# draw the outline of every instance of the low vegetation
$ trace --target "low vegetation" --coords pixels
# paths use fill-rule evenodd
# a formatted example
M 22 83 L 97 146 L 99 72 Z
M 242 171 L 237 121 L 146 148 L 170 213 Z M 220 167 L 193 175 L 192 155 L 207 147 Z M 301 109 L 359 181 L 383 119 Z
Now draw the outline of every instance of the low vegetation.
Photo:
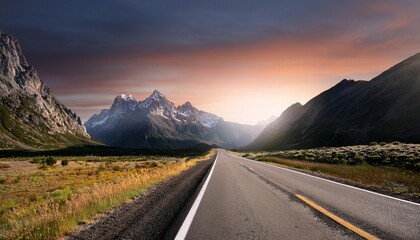
M 196 161 L 210 157 L 211 151 L 206 155 L 190 159 L 185 158 L 142 156 L 97 157 L 93 156 L 87 157 L 51 157 L 0 159 L 0 239 L 48 239 L 60 237 L 74 230 L 79 225 L 91 220 L 100 214 L 106 212 L 122 203 L 129 201 L 148 189 L 155 184 L 181 172 L 194 165 Z
M 264 152 L 244 152 L 240 153 L 241 156 L 260 161 L 268 162 L 306 171 L 314 172 L 318 174 L 334 178 L 338 180 L 344 180 L 350 183 L 379 191 L 383 191 L 393 195 L 397 195 L 415 201 L 420 202 L 420 144 L 405 144 L 397 142 L 389 143 L 373 143 L 367 145 L 349 146 L 333 148 L 326 148 L 295 150 Z
M 401 168 L 420 171 L 420 144 L 406 144 L 398 142 L 388 143 L 379 143 L 373 142 L 369 145 L 362 145 L 338 147 L 332 148 L 334 147 L 311 149 L 293 150 L 266 152 L 252 152 L 247 154 L 254 157 L 263 157 L 267 156 L 290 159 L 307 160 L 305 161 L 350 165 L 367 164 L 375 166 L 391 166 Z

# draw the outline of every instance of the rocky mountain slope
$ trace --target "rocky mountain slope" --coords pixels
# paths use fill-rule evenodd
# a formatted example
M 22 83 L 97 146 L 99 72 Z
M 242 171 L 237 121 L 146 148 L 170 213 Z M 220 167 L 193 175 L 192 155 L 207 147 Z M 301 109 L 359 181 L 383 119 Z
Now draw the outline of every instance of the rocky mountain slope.
M 266 127 L 262 133 L 246 148 L 251 149 L 286 149 L 365 144 L 374 141 L 381 142 L 400 141 L 412 143 L 420 143 L 420 52 L 384 72 L 370 81 L 343 80 L 335 86 L 315 97 L 303 106 L 297 103 L 285 110 L 280 117 Z
M 162 94 L 156 90 L 148 97 L 142 101 L 137 101 L 130 95 L 123 94 L 116 97 L 110 109 L 106 109 L 91 117 L 85 124 L 87 130 L 91 136 L 106 144 L 111 146 L 131 148 L 151 148 L 174 149 L 185 148 L 193 146 L 200 143 L 212 144 L 227 148 L 235 148 L 242 147 L 248 144 L 262 131 L 263 127 L 240 124 L 225 121 L 216 115 L 199 110 L 189 102 L 177 107 Z
M 0 31 L 0 148 L 49 148 L 62 147 L 84 142 L 90 138 L 81 122 L 79 117 L 69 109 L 68 109 L 55 98 L 50 90 L 40 79 L 36 71 L 27 61 L 23 54 L 17 39 Z

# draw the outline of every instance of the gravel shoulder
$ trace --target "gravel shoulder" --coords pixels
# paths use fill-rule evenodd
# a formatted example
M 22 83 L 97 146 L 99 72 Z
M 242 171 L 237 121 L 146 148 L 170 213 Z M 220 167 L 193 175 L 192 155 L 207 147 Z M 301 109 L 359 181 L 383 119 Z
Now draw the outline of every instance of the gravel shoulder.
M 200 184 L 210 168 L 216 156 L 204 161 L 198 161 L 196 165 L 178 175 L 171 178 L 157 185 L 146 193 L 138 197 L 132 202 L 121 206 L 108 213 L 97 221 L 84 226 L 78 231 L 67 237 L 70 240 L 95 239 L 159 239 L 163 238 L 177 216 L 190 199 L 197 188 Z

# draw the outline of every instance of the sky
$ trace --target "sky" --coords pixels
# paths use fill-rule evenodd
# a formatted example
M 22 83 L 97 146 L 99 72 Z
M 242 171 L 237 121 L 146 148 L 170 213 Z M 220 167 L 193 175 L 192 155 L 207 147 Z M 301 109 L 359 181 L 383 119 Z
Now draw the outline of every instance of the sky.
M 369 80 L 395 64 L 420 51 L 420 0 L 309 0 L 305 1 L 197 0 L 180 1 L 74 0 L 0 0 L 0 30 L 17 37 L 28 60 L 37 70 L 42 80 L 51 88 L 58 99 L 78 114 L 84 122 L 93 114 L 110 107 L 115 97 L 122 93 L 131 94 L 138 100 L 143 100 L 156 88 L 178 106 L 189 100 L 195 107 L 218 115 L 229 121 L 252 124 L 275 115 L 279 116 L 287 107 L 296 102 L 304 103 L 344 79 Z

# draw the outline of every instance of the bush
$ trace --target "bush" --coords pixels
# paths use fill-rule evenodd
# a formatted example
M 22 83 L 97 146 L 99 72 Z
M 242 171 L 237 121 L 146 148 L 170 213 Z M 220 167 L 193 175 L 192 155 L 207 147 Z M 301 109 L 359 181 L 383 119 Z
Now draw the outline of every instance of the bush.
M 364 156 L 360 155 L 358 155 L 356 154 L 353 159 L 353 161 L 359 164 L 363 163 L 365 159 Z
M 57 162 L 54 158 L 50 157 L 47 157 L 45 160 L 45 164 L 49 165 L 47 166 L 52 166 L 56 164 Z
M 51 192 L 50 195 L 52 197 L 53 201 L 60 204 L 64 204 L 71 196 L 73 194 L 72 190 L 68 187 L 66 187 L 62 189 L 58 189 Z
M 31 202 L 35 202 L 40 198 L 35 194 L 33 194 L 29 196 L 30 203 Z
M 67 161 L 69 160 L 62 160 L 61 163 L 62 166 L 67 166 L 69 162 Z
M 7 200 L 0 205 L 0 214 L 3 214 L 9 211 L 11 211 L 17 208 L 18 206 L 18 205 L 15 200 L 11 199 Z
M 43 161 L 39 159 L 39 158 L 35 158 L 29 161 L 29 162 L 33 164 L 43 163 L 41 162 Z
M 372 155 L 369 155 L 365 157 L 365 161 L 370 164 L 372 165 L 376 165 L 380 164 L 382 160 L 381 156 L 380 156 L 376 154 Z
M 122 169 L 120 166 L 116 165 L 112 167 L 112 170 L 115 171 L 121 171 Z

